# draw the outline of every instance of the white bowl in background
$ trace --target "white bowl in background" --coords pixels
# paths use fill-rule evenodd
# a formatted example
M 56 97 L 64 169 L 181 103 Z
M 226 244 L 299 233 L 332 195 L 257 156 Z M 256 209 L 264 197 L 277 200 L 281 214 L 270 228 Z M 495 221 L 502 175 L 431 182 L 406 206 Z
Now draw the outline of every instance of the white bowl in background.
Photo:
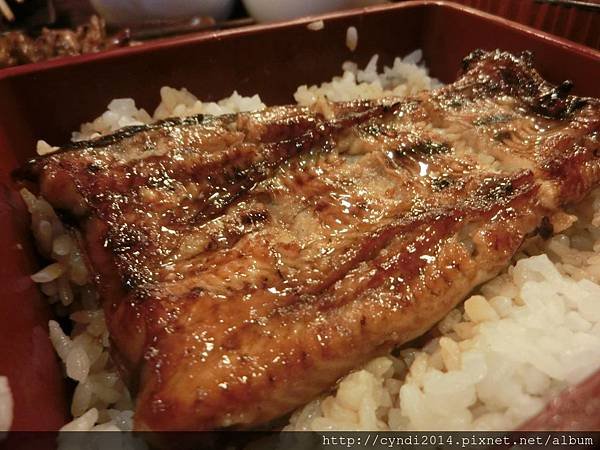
M 243 0 L 244 5 L 251 16 L 258 22 L 268 22 L 286 20 L 304 16 L 319 14 L 338 10 L 371 5 L 385 2 L 385 0 Z
M 235 0 L 91 0 L 92 4 L 99 14 L 110 24 L 117 24 L 135 23 L 165 19 L 183 19 L 195 16 L 211 16 L 218 20 L 226 19 L 231 13 Z

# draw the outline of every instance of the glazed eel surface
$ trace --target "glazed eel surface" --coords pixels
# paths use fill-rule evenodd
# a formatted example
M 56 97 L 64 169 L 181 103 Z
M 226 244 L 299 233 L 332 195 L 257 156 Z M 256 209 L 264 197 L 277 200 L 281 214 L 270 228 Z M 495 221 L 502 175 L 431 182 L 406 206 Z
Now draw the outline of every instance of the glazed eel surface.
M 581 200 L 600 180 L 600 101 L 567 95 L 571 84 L 550 85 L 535 71 L 531 55 L 476 51 L 466 58 L 457 82 L 410 98 L 330 104 L 324 100 L 311 107 L 286 106 L 222 117 L 198 116 L 127 128 L 113 135 L 71 145 L 27 164 L 19 175 L 37 181 L 40 193 L 77 229 L 105 309 L 114 358 L 137 397 L 135 421 L 138 430 L 195 430 L 257 427 L 287 413 L 332 387 L 341 376 L 375 356 L 426 332 L 474 288 L 504 270 L 525 239 L 537 233 L 550 235 L 561 207 Z

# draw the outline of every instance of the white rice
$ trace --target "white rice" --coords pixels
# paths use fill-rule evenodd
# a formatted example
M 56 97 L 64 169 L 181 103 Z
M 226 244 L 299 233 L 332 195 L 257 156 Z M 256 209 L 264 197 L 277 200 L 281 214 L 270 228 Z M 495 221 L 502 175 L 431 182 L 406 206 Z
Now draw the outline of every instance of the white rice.
M 548 401 L 564 388 L 577 383 L 600 366 L 600 271 L 600 190 L 572 213 L 581 219 L 563 233 L 545 242 L 533 241 L 519 254 L 514 265 L 484 286 L 461 307 L 452 311 L 437 327 L 443 336 L 432 340 L 423 349 L 404 349 L 397 358 L 391 355 L 374 359 L 363 368 L 344 377 L 333 392 L 310 403 L 293 415 L 287 429 L 292 430 L 501 430 L 512 429 L 541 410 Z M 33 276 L 57 308 L 59 315 L 69 315 L 75 326 L 70 336 L 65 335 L 57 322 L 50 321 L 50 337 L 69 377 L 78 383 L 70 406 L 74 420 L 63 429 L 74 430 L 132 429 L 133 405 L 127 390 L 119 379 L 108 353 L 108 332 L 95 294 L 88 283 L 89 277 L 73 239 L 66 233 L 48 202 L 25 191 L 23 196 L 32 215 L 33 230 L 42 254 L 57 262 Z M 375 98 L 391 95 L 401 97 L 438 86 L 440 82 L 428 76 L 419 50 L 378 71 L 376 54 L 363 70 L 352 62 L 344 63 L 342 75 L 318 86 L 300 86 L 293 96 L 300 105 L 311 105 L 323 97 L 333 101 Z M 148 123 L 168 117 L 198 114 L 224 114 L 266 108 L 259 96 L 243 97 L 236 93 L 218 102 L 203 102 L 186 90 L 163 87 L 161 91 L 161 102 L 152 115 L 136 107 L 133 99 L 113 99 L 105 113 L 73 134 L 73 140 L 88 139 L 115 131 L 123 126 Z M 53 148 L 44 142 L 40 148 L 45 154 Z
M 405 97 L 423 90 L 429 90 L 440 86 L 440 82 L 434 78 L 429 77 L 427 69 L 422 62 L 422 52 L 417 50 L 402 58 L 395 58 L 391 67 L 384 67 L 382 71 L 378 72 L 378 55 L 374 55 L 364 69 L 359 69 L 355 63 L 347 62 L 343 64 L 343 75 L 335 78 L 318 86 L 300 86 L 293 96 L 299 105 L 310 105 L 314 103 L 321 97 L 325 98 L 331 101 L 348 101 L 358 99 L 374 99 L 389 96 Z
M 8 378 L 4 376 L 0 376 L 0 441 L 4 438 L 6 434 L 11 428 L 13 420 L 13 414 L 14 402 L 10 388 Z
M 76 141 L 90 139 L 113 132 L 127 126 L 148 124 L 152 122 L 170 117 L 182 117 L 199 114 L 218 115 L 264 109 L 266 107 L 257 95 L 250 97 L 242 97 L 235 90 L 231 96 L 216 102 L 202 102 L 185 88 L 179 90 L 166 86 L 161 89 L 161 102 L 151 117 L 144 109 L 137 109 L 134 99 L 116 99 L 110 102 L 107 111 L 93 121 L 82 125 L 80 131 L 73 133 L 72 140 Z
M 64 365 L 65 375 L 77 383 L 71 404 L 71 413 L 76 420 L 67 425 L 65 429 L 79 429 L 90 423 L 90 417 L 94 418 L 89 429 L 96 429 L 99 424 L 111 423 L 123 430 L 131 430 L 132 403 L 128 392 L 111 362 L 109 355 L 109 338 L 102 310 L 95 292 L 90 283 L 90 277 L 76 243 L 76 236 L 72 236 L 65 228 L 50 205 L 43 199 L 24 189 L 21 193 L 31 215 L 33 231 L 40 253 L 47 258 L 56 261 L 32 276 L 55 307 L 57 314 L 62 317 L 69 316 L 73 326 L 70 335 L 66 335 L 56 321 L 49 321 L 49 331 L 51 342 Z

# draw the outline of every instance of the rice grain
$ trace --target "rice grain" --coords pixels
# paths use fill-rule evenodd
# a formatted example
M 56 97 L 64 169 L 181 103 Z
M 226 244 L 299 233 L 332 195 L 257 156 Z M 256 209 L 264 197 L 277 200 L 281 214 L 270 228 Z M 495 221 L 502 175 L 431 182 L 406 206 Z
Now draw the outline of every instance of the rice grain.
M 323 20 L 320 20 L 309 23 L 306 28 L 312 31 L 318 31 L 324 29 L 324 24 Z
M 346 45 L 352 52 L 356 50 L 358 43 L 358 32 L 356 28 L 357 27 L 351 26 L 347 28 L 346 37 Z

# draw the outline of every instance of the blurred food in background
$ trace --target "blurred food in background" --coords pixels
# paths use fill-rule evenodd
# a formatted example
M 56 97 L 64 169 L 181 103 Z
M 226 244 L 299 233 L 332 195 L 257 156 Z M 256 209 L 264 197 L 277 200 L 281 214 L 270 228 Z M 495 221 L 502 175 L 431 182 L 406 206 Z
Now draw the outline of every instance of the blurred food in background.
M 79 55 L 89 53 L 93 53 L 127 44 L 128 40 L 126 33 L 112 37 L 107 36 L 105 24 L 103 20 L 96 16 L 92 16 L 87 24 L 78 26 L 75 30 L 67 29 L 53 29 L 43 28 L 37 36 L 33 36 L 22 31 L 10 31 L 0 35 L 0 68 L 42 61 L 59 57 Z
M 0 69 L 17 65 L 33 63 L 55 58 L 96 52 L 137 43 L 144 40 L 211 29 L 217 26 L 214 17 L 227 18 L 231 13 L 236 0 L 172 0 L 168 2 L 156 1 L 102 1 L 74 0 L 0 0 Z M 250 19 L 219 23 L 220 27 L 243 25 Z M 98 7 L 98 12 L 104 13 L 103 17 L 98 16 L 94 5 Z M 107 27 L 106 18 L 112 19 Z

